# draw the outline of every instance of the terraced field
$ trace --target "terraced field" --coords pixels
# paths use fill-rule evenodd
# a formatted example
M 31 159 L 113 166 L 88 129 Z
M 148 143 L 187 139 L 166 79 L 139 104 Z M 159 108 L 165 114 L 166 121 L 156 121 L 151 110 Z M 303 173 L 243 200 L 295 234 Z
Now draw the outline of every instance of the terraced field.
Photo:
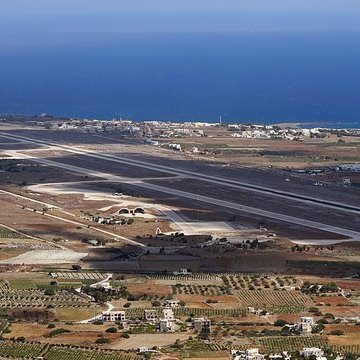
M 273 337 L 261 338 L 255 339 L 261 349 L 264 351 L 276 352 L 301 350 L 305 347 L 316 347 L 323 348 L 327 347 L 328 343 L 327 339 L 324 337 L 316 335 L 311 335 L 307 336 L 293 336 Z
M 62 347 L 58 346 L 51 346 L 44 356 L 44 360 L 136 360 L 141 358 L 139 357 L 122 352 L 111 351 L 91 350 L 92 351 L 87 350 L 71 348 Z
M 200 308 L 195 308 L 180 307 L 173 309 L 175 317 L 188 317 L 192 315 L 200 317 L 204 316 L 209 317 L 240 317 L 246 315 L 246 310 L 238 308 L 232 309 L 222 309 Z M 144 315 L 144 308 L 129 308 L 125 310 L 127 318 L 142 318 Z M 156 308 L 159 317 L 162 313 L 162 308 Z
M 99 306 L 92 302 L 87 297 L 79 295 L 73 291 L 69 290 L 56 290 L 53 295 L 47 295 L 46 290 L 42 289 L 12 289 L 7 281 L 0 280 L 0 306 L 8 308 L 19 307 L 45 307 L 49 306 L 58 307 L 84 307 Z
M 45 347 L 45 344 L 33 343 L 27 343 L 7 341 L 0 341 L 0 356 L 11 358 L 19 358 L 23 357 L 30 358 L 35 358 L 41 355 Z
M 110 351 L 95 349 L 89 349 L 71 348 L 63 346 L 43 345 L 45 344 L 27 342 L 11 341 L 2 341 L 0 343 L 0 357 L 9 358 L 19 358 L 33 359 L 41 356 L 46 360 L 137 360 L 142 359 L 135 355 L 119 351 Z
M 272 290 L 240 290 L 235 292 L 235 293 L 241 302 L 243 306 L 263 307 L 267 309 L 275 308 L 279 306 L 310 306 L 314 304 L 310 297 L 298 291 Z

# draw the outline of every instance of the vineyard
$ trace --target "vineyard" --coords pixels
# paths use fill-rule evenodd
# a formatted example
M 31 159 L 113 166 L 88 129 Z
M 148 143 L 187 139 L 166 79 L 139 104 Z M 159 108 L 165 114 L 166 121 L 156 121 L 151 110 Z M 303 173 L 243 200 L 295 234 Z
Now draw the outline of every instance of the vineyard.
M 140 357 L 121 352 L 113 351 L 89 350 L 56 346 L 51 346 L 49 350 L 43 356 L 45 360 L 133 360 L 140 359 Z
M 219 274 L 225 285 L 236 290 L 244 289 L 251 290 L 259 289 L 258 290 L 266 289 L 273 290 L 284 288 L 285 286 L 294 287 L 300 287 L 301 284 L 299 280 L 292 276 L 284 276 L 264 274 L 235 274 L 231 275 Z
M 23 235 L 14 231 L 11 231 L 10 229 L 3 227 L 0 224 L 0 238 L 5 239 L 23 239 L 27 238 Z
M 7 357 L 12 357 L 17 358 L 24 357 L 29 358 L 33 358 L 37 357 L 41 355 L 45 347 L 45 345 L 37 343 L 14 342 L 10 341 L 0 341 L 0 356 Z
M 245 316 L 246 314 L 246 310 L 238 308 L 230 309 L 221 309 L 199 308 L 190 308 L 182 307 L 180 308 L 175 308 L 174 311 L 174 315 L 176 316 L 183 317 L 187 316 L 204 317 L 238 317 Z
M 238 308 L 232 309 L 222 309 L 200 308 L 192 308 L 181 307 L 172 309 L 176 317 L 187 317 L 191 316 L 200 317 L 240 317 L 246 315 L 246 310 Z M 131 319 L 143 318 L 144 314 L 144 308 L 129 308 L 125 310 L 126 314 L 126 318 Z M 158 308 L 156 310 L 159 317 L 162 313 L 163 308 Z
M 326 338 L 319 336 L 284 336 L 280 337 L 276 337 L 258 338 L 256 340 L 259 346 L 265 351 L 273 352 L 290 351 L 300 350 L 305 347 L 318 347 L 322 348 L 327 347 L 328 343 Z
M 276 307 L 293 306 L 302 306 L 313 305 L 312 300 L 308 296 L 297 291 L 267 290 L 240 290 L 236 292 L 236 294 L 243 305 L 249 306 L 260 307 L 264 307 L 268 309 Z
M 335 346 L 331 346 L 332 350 L 339 353 L 343 354 L 348 353 L 360 355 L 360 345 L 333 345 Z
M 226 286 L 210 285 L 191 285 L 175 284 L 177 285 L 172 285 L 172 290 L 174 294 L 187 294 L 192 295 L 196 294 L 197 295 L 218 296 L 231 294 L 231 291 Z
M 69 272 L 59 272 L 53 273 L 53 274 L 55 278 L 64 279 L 85 280 L 102 280 L 106 278 L 106 274 L 105 273 L 93 272 L 73 272 L 67 271 Z
M 172 280 L 177 281 L 181 280 L 186 281 L 186 280 L 207 281 L 205 282 L 212 281 L 219 281 L 219 277 L 217 274 L 199 273 L 195 273 L 197 274 L 180 275 L 160 274 L 156 274 L 148 275 L 149 278 L 155 280 Z
M 36 358 L 41 356 L 47 360 L 135 360 L 140 359 L 139 357 L 126 353 L 118 351 L 108 351 L 96 349 L 89 349 L 71 348 L 63 346 L 43 345 L 45 344 L 27 342 L 11 341 L 2 341 L 0 343 L 0 357 L 11 358 Z
M 156 280 L 168 280 L 180 282 L 183 281 L 198 281 L 219 283 L 221 280 L 225 286 L 233 288 L 236 290 L 244 289 L 248 289 L 253 287 L 263 289 L 278 289 L 287 286 L 301 286 L 301 282 L 293 276 L 285 276 L 270 274 L 239 273 L 214 273 L 210 274 L 206 273 L 195 273 L 197 274 L 179 275 L 161 274 L 151 275 L 147 276 L 151 279 Z
M 56 290 L 53 295 L 46 295 L 46 290 L 36 289 L 12 289 L 7 281 L 0 280 L 0 306 L 9 308 L 16 307 L 44 307 L 48 306 L 63 307 L 86 307 L 95 306 L 95 304 L 91 302 L 89 298 L 81 296 L 71 291 L 63 290 Z

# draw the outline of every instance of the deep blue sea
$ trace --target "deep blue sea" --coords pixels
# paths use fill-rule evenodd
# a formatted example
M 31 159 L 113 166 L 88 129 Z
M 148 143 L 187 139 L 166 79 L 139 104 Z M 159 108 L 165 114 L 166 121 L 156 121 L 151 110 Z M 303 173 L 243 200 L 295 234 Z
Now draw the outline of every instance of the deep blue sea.
M 277 32 L 247 31 L 230 33 L 142 33 L 122 34 L 96 37 L 91 41 L 81 41 L 81 37 L 73 42 L 66 41 L 42 42 L 17 45 L 8 44 L 0 47 L 0 113 L 37 114 L 44 112 L 60 116 L 98 118 L 103 119 L 124 117 L 135 120 L 204 121 L 215 122 L 222 116 L 224 122 L 255 123 L 308 122 L 323 126 L 346 127 L 360 127 L 360 33 L 344 32 Z

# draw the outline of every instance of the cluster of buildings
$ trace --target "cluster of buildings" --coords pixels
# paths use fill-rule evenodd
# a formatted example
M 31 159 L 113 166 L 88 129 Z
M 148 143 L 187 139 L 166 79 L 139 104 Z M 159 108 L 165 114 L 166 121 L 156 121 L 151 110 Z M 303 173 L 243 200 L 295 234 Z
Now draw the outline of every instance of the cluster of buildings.
M 171 300 L 165 300 L 164 305 L 166 306 L 161 310 L 161 314 L 159 317 L 157 309 L 145 309 L 143 314 L 142 321 L 145 323 L 150 324 L 157 325 L 160 332 L 176 332 L 180 327 L 181 321 L 175 318 L 174 314 L 173 309 L 179 306 L 179 300 L 169 299 Z M 104 322 L 118 322 L 125 323 L 127 320 L 125 311 L 114 311 L 113 310 L 109 311 L 103 312 L 101 316 L 91 320 L 95 321 L 100 320 Z M 211 320 L 205 317 L 201 317 L 197 318 L 191 318 L 191 326 L 194 331 L 200 332 L 205 328 L 211 331 Z
M 228 131 L 234 131 L 231 136 L 240 138 L 267 139 L 278 139 L 289 140 L 302 141 L 306 137 L 319 137 L 321 133 L 321 129 L 317 128 L 306 129 L 298 128 L 281 128 L 277 126 L 269 125 L 236 125 L 228 125 Z
M 68 131 L 76 131 L 84 133 L 99 133 L 108 132 L 120 134 L 125 135 L 141 135 L 142 130 L 140 125 L 129 120 L 114 120 L 106 121 L 102 120 L 74 119 L 70 119 L 60 123 L 40 123 L 38 124 L 50 128 L 51 130 Z
M 269 358 L 270 360 L 281 359 L 290 360 L 292 356 L 286 351 L 280 354 L 271 355 L 267 357 L 263 354 L 260 353 L 258 348 L 254 348 L 242 351 L 236 350 L 232 350 L 231 353 L 233 360 L 265 360 L 265 358 Z M 328 360 L 324 356 L 324 352 L 322 349 L 314 347 L 310 347 L 304 348 L 300 351 L 300 355 L 304 358 L 307 359 L 324 360 Z

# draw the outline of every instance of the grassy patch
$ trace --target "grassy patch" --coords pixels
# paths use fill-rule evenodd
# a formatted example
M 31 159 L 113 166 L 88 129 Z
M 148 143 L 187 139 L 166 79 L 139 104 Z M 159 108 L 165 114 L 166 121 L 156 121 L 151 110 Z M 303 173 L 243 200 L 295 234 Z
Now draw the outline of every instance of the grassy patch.
M 84 320 L 100 315 L 104 309 L 100 308 L 74 308 L 69 307 L 65 308 L 55 308 L 56 317 L 61 321 L 79 321 Z
M 10 279 L 9 282 L 11 288 L 16 289 L 36 289 L 36 287 L 32 280 L 30 279 L 22 278 L 18 278 L 20 279 Z

